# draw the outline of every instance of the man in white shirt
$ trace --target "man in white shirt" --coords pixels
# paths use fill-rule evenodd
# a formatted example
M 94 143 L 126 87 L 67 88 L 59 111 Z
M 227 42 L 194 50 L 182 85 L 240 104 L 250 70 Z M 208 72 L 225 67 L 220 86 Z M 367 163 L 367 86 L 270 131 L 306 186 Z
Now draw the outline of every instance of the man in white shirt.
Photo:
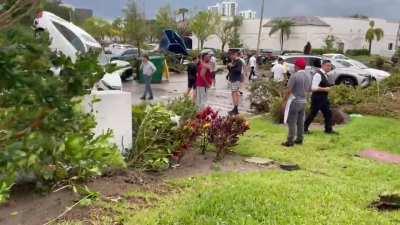
M 252 55 L 249 60 L 249 64 L 251 71 L 249 77 L 249 81 L 250 81 L 254 78 L 256 77 L 256 72 L 257 60 L 255 56 L 256 55 Z
M 216 84 L 216 79 L 217 63 L 216 56 L 215 58 L 213 51 L 211 54 L 210 63 L 211 68 L 212 82 L 214 88 Z
M 285 78 L 285 76 L 284 76 L 286 71 L 284 65 L 283 66 L 284 60 L 281 58 L 279 58 L 277 63 L 272 67 L 271 71 L 273 74 L 273 80 L 276 82 L 283 82 Z
M 331 110 L 328 95 L 330 91 L 330 86 L 328 79 L 328 74 L 332 69 L 332 63 L 328 60 L 324 60 L 322 64 L 322 68 L 315 73 L 312 80 L 312 84 L 311 89 L 312 93 L 311 104 L 311 108 L 310 113 L 306 119 L 304 128 L 306 133 L 309 133 L 309 127 L 320 110 L 324 116 L 325 122 L 325 133 L 330 134 L 337 134 L 337 132 L 333 131 L 332 111 Z

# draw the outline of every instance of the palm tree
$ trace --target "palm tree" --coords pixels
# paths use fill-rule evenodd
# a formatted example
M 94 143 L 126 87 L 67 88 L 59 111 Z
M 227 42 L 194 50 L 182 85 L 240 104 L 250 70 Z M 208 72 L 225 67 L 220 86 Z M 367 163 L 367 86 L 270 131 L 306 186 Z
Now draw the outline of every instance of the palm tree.
M 279 31 L 280 33 L 280 39 L 281 51 L 283 51 L 284 37 L 286 36 L 287 39 L 289 39 L 292 31 L 292 27 L 294 26 L 294 22 L 287 20 L 277 20 L 273 22 L 273 25 L 271 29 L 269 34 L 270 36 L 274 34 Z
M 185 19 L 185 15 L 189 12 L 189 9 L 185 8 L 182 8 L 178 9 L 178 10 L 176 14 L 178 15 L 182 15 L 182 20 L 184 23 Z
M 380 28 L 375 28 L 375 23 L 374 21 L 370 21 L 369 26 L 370 24 L 370 28 L 367 31 L 365 37 L 366 40 L 369 44 L 369 53 L 371 56 L 372 43 L 375 39 L 378 41 L 379 41 L 383 38 L 384 34 L 384 31 Z

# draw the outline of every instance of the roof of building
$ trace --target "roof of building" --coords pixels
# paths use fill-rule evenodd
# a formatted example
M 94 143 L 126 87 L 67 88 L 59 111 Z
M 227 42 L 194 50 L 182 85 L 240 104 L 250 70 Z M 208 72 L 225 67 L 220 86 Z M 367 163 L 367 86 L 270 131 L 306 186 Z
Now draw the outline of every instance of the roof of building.
M 294 23 L 294 26 L 324 26 L 329 27 L 330 25 L 323 21 L 319 18 L 314 16 L 297 16 L 293 17 L 280 17 L 274 18 L 264 25 L 264 27 L 271 27 L 273 26 L 275 21 L 282 20 L 288 20 Z

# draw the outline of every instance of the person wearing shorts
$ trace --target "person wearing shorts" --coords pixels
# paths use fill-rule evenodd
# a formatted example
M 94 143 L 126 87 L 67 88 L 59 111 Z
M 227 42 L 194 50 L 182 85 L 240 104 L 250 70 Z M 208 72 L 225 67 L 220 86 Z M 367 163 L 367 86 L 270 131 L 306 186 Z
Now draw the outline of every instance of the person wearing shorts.
M 238 107 L 240 103 L 240 89 L 243 76 L 242 77 L 243 69 L 243 64 L 241 60 L 238 52 L 234 52 L 233 54 L 232 52 L 232 62 L 228 65 L 230 69 L 230 78 L 232 95 L 232 99 L 234 107 L 232 111 L 229 112 L 229 115 L 238 115 L 239 113 Z
M 199 65 L 198 70 L 196 82 L 196 104 L 198 108 L 199 112 L 205 109 L 207 104 L 207 91 L 209 87 L 210 87 L 212 83 L 211 72 L 210 60 L 210 56 L 206 54 L 202 56 L 202 61 Z

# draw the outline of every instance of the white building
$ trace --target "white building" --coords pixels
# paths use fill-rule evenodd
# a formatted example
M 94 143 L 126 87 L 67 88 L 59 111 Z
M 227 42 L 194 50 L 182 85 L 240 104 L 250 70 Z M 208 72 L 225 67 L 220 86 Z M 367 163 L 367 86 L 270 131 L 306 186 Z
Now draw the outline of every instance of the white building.
M 399 23 L 377 18 L 363 19 L 359 19 L 343 17 L 301 17 L 296 17 L 284 18 L 295 22 L 289 39 L 285 38 L 283 50 L 295 50 L 302 51 L 306 43 L 310 41 L 313 48 L 323 48 L 325 45 L 324 39 L 329 35 L 335 36 L 337 42 L 337 46 L 341 45 L 344 50 L 351 49 L 355 49 L 368 48 L 368 44 L 365 40 L 365 35 L 369 27 L 370 20 L 375 20 L 375 27 L 383 28 L 384 34 L 383 39 L 378 42 L 374 41 L 372 45 L 372 53 L 386 56 L 390 56 L 394 54 L 397 35 L 399 27 Z M 256 49 L 257 45 L 257 39 L 259 23 L 261 21 L 257 20 L 244 20 L 239 32 L 244 46 L 249 49 Z M 279 32 L 270 36 L 269 34 L 272 24 L 271 19 L 265 19 L 263 28 L 262 29 L 260 47 L 268 49 L 280 50 L 280 39 Z M 216 48 L 221 48 L 220 40 L 214 35 L 207 40 L 204 46 Z
M 252 10 L 246 10 L 242 11 L 239 11 L 239 15 L 243 17 L 243 19 L 248 20 L 252 20 L 256 19 L 256 12 Z
M 215 4 L 217 5 L 211 6 L 208 7 L 208 11 L 218 14 L 220 14 L 223 12 L 219 9 L 221 9 L 221 7 L 219 3 Z
M 223 1 L 213 6 L 209 6 L 208 9 L 208 10 L 212 12 L 217 13 L 222 16 L 229 17 L 237 16 L 238 14 L 238 2 L 234 0 L 230 0 L 232 1 Z

